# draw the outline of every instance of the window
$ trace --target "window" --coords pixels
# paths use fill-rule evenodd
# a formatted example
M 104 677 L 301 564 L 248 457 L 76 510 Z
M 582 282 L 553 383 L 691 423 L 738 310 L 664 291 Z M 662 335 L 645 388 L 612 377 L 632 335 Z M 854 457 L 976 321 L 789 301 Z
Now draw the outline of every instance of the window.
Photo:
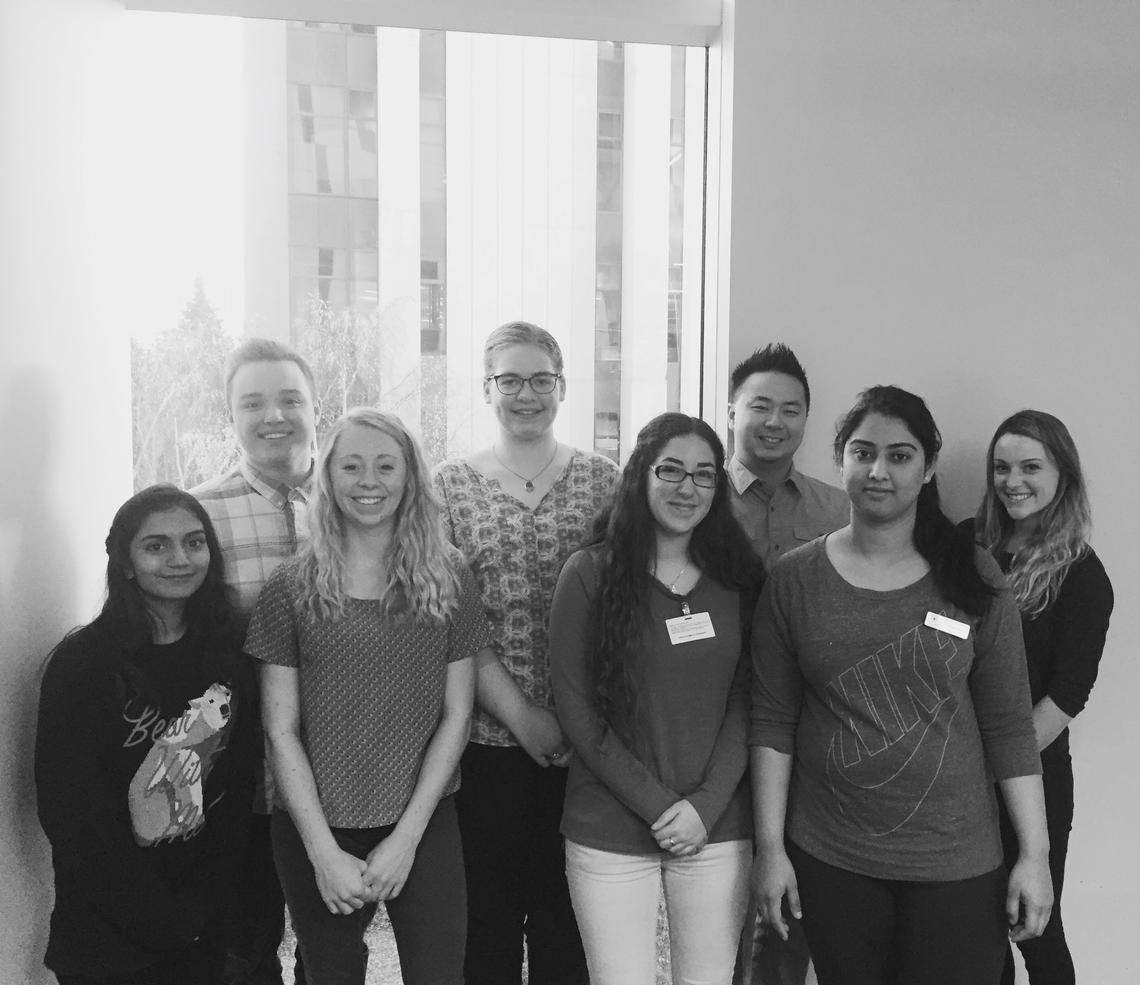
M 548 327 L 564 348 L 569 391 L 558 425 L 562 439 L 621 458 L 644 420 L 664 409 L 698 410 L 700 308 L 698 292 L 703 216 L 700 141 L 703 134 L 705 50 L 653 45 L 468 34 L 306 22 L 237 22 L 223 18 L 127 14 L 150 22 L 192 20 L 241 34 L 239 58 L 232 66 L 211 65 L 244 90 L 226 95 L 246 107 L 242 124 L 244 262 L 226 275 L 239 285 L 242 304 L 211 309 L 224 333 L 287 336 L 319 365 L 328 417 L 358 402 L 380 403 L 418 426 L 432 459 L 463 453 L 489 441 L 493 422 L 481 402 L 481 346 L 488 332 L 502 322 L 520 317 Z M 153 360 L 186 325 L 171 318 L 169 325 L 140 328 L 135 346 Z M 139 138 L 140 164 L 158 169 L 168 149 Z M 195 481 L 201 477 L 146 467 L 136 481 Z M 167 433 L 163 462 L 176 461 L 189 421 Z M 184 122 L 207 143 L 213 106 L 203 102 L 199 119 Z M 210 278 L 199 285 L 199 304 L 213 304 Z M 184 281 L 192 285 L 199 269 L 186 269 Z

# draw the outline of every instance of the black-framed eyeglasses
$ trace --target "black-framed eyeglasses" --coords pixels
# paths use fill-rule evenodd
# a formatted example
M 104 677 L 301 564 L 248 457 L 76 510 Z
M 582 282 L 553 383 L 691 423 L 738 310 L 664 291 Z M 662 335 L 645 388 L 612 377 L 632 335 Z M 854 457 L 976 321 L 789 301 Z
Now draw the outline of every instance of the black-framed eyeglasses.
M 718 471 L 714 468 L 701 468 L 691 472 L 684 469 L 677 465 L 665 463 L 652 467 L 651 471 L 661 480 L 670 483 L 682 483 L 686 477 L 691 477 L 694 485 L 703 488 L 716 488 L 718 481 Z
M 562 378 L 562 374 L 558 373 L 540 372 L 527 377 L 509 373 L 487 376 L 484 381 L 494 381 L 499 392 L 504 395 L 516 395 L 521 392 L 524 384 L 528 384 L 534 393 L 542 395 L 551 393 Z

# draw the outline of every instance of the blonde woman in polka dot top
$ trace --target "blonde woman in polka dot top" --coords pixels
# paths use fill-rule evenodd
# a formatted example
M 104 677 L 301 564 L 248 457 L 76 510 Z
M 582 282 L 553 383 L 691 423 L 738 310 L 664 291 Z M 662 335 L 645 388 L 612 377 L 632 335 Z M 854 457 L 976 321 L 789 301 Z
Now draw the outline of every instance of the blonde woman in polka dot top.
M 245 649 L 262 663 L 263 718 L 278 797 L 273 820 L 274 853 L 309 980 L 364 983 L 368 954 L 362 938 L 380 900 L 385 903 L 394 928 L 405 983 L 461 983 L 466 916 L 463 867 L 454 804 L 460 756 L 467 738 L 474 686 L 474 657 L 489 646 L 490 636 L 476 585 L 460 554 L 444 538 L 422 452 L 399 418 L 370 409 L 349 410 L 331 429 L 318 462 L 310 544 L 296 560 L 279 567 L 259 596 Z

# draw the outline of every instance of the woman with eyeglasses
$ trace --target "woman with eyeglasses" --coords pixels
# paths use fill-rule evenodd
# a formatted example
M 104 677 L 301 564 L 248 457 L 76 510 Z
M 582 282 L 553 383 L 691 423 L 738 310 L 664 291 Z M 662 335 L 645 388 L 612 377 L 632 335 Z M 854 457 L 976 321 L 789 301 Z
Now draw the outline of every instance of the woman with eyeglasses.
M 492 444 L 469 455 L 440 464 L 433 477 L 449 535 L 471 563 L 494 634 L 494 655 L 477 662 L 476 704 L 470 739 L 462 760 L 463 786 L 457 799 L 468 888 L 467 985 L 516 985 L 521 981 L 524 939 L 531 982 L 546 985 L 586 985 L 587 976 L 580 938 L 567 892 L 559 823 L 571 750 L 555 716 L 549 671 L 547 619 L 556 579 L 565 559 L 588 539 L 595 515 L 609 496 L 618 470 L 608 458 L 561 443 L 554 433 L 555 420 L 566 393 L 562 354 L 556 339 L 540 327 L 521 321 L 503 325 L 490 334 L 484 352 L 483 394 L 498 424 Z
M 975 520 L 966 523 L 1007 574 L 1021 615 L 1036 737 L 1041 756 L 1049 843 L 1049 862 L 1055 898 L 1053 912 L 1041 938 L 1018 942 L 1031 985 L 1072 985 L 1077 976 L 1066 940 L 1060 906 L 1068 844 L 1074 809 L 1074 783 L 1068 725 L 1085 706 L 1095 682 L 1114 601 L 1112 586 L 1100 560 L 1088 543 L 1091 526 L 1091 512 L 1077 448 L 1064 422 L 1043 411 L 1023 410 L 1000 423 L 989 445 L 986 462 L 986 491 Z M 1009 812 L 1002 807 L 1001 822 L 1007 862 L 1011 867 L 1017 860 L 1017 843 Z M 1014 985 L 1014 960 L 1009 950 L 1001 983 Z
M 656 979 L 655 937 L 658 895 L 663 888 L 668 914 L 673 982 L 727 985 L 732 978 L 735 955 L 748 904 L 752 830 L 747 777 L 748 630 L 762 572 L 727 503 L 723 445 L 705 421 L 668 412 L 646 424 L 623 471 L 600 540 L 569 558 L 559 579 L 551 616 L 551 658 L 557 713 L 574 749 L 562 825 L 568 879 L 593 985 L 651 985 Z

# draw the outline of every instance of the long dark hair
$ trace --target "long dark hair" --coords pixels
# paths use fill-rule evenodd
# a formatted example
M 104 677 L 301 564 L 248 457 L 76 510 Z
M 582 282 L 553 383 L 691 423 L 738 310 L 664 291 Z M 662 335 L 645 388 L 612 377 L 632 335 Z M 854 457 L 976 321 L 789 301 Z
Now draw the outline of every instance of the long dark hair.
M 974 539 L 969 530 L 958 530 L 941 509 L 936 476 L 932 475 L 918 496 L 913 537 L 914 547 L 930 566 L 935 584 L 942 596 L 969 615 L 980 616 L 987 611 L 996 590 L 981 576 L 976 564 Z M 842 464 L 844 450 L 850 437 L 868 415 L 877 414 L 900 421 L 921 445 L 927 467 L 934 462 L 942 446 L 941 435 L 929 410 L 922 398 L 896 386 L 872 386 L 860 393 L 854 406 L 839 422 L 833 448 L 836 464 Z
M 751 550 L 731 510 L 728 500 L 724 447 L 713 429 L 703 420 L 676 412 L 658 415 L 641 429 L 608 507 L 598 516 L 595 541 L 603 550 L 598 600 L 594 612 L 593 682 L 596 707 L 608 723 L 628 739 L 634 699 L 628 656 L 636 649 L 650 590 L 650 568 L 656 541 L 653 518 L 648 507 L 648 481 L 651 465 L 671 439 L 692 434 L 706 442 L 714 453 L 718 480 L 709 512 L 693 532 L 689 547 L 690 559 L 721 585 L 754 598 L 762 579 L 762 566 Z
M 1072 564 L 1087 553 L 1091 524 L 1091 511 L 1078 451 L 1070 433 L 1062 421 L 1044 411 L 1022 410 L 1010 416 L 998 426 L 986 452 L 986 489 L 976 520 L 976 529 L 981 545 L 995 555 L 1003 551 L 1013 531 L 1013 523 L 996 493 L 994 482 L 994 450 L 999 439 L 1009 433 L 1038 441 L 1060 474 L 1054 499 L 1041 511 L 1040 522 L 1012 563 L 1008 575 L 1019 609 L 1027 617 L 1036 617 L 1054 603 Z
M 123 675 L 137 698 L 153 700 L 145 669 L 137 658 L 154 637 L 154 618 L 147 608 L 136 579 L 127 576 L 131 569 L 130 544 L 150 515 L 178 508 L 185 510 L 201 522 L 210 554 L 206 576 L 202 584 L 185 604 L 186 635 L 202 645 L 208 657 L 231 649 L 237 638 L 236 618 L 225 594 L 223 559 L 216 533 L 208 515 L 196 498 L 172 485 L 158 483 L 138 492 L 124 503 L 116 513 L 105 541 L 107 557 L 107 595 L 101 611 L 91 623 L 71 633 L 53 650 L 53 654 L 71 640 L 90 636 L 97 640 L 99 647 L 121 661 Z

